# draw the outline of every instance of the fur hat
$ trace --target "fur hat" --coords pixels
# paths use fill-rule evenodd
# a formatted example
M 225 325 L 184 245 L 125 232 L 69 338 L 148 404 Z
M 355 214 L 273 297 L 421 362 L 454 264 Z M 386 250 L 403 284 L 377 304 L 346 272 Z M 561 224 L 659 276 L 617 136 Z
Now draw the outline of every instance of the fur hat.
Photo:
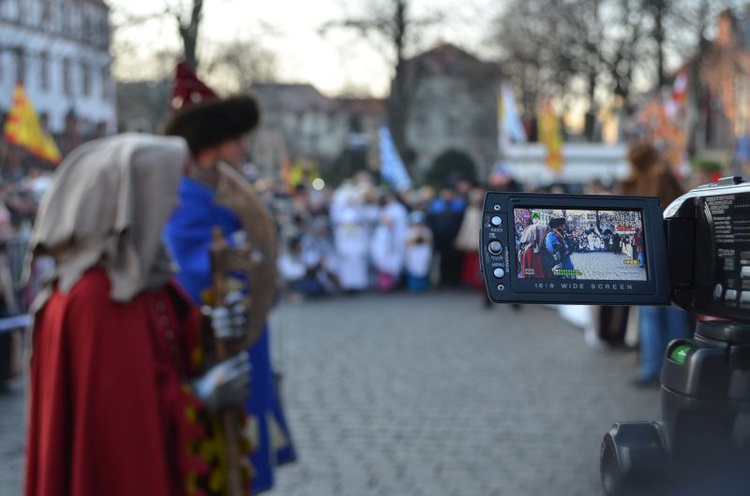
M 548 224 L 550 228 L 554 229 L 560 226 L 565 225 L 566 221 L 567 220 L 563 217 L 557 217 L 550 219 L 550 220 Z
M 259 124 L 260 112 L 256 98 L 248 94 L 242 94 L 221 99 L 205 100 L 182 109 L 171 117 L 165 125 L 164 134 L 183 137 L 187 142 L 193 156 L 198 155 L 201 151 L 226 141 L 238 138 L 251 131 Z

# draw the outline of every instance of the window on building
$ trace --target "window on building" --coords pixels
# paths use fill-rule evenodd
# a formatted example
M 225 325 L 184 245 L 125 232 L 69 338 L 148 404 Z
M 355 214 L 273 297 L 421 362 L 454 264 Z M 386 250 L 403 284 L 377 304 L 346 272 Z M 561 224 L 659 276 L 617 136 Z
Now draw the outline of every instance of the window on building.
M 41 128 L 45 131 L 49 131 L 49 116 L 47 112 L 43 111 L 42 110 L 39 114 L 39 121 Z
M 81 67 L 81 88 L 83 96 L 89 96 L 91 93 L 91 82 L 92 84 L 91 70 L 90 66 L 85 62 L 81 62 L 80 69 Z
M 83 17 L 81 21 L 81 26 L 80 24 L 81 29 L 81 33 L 80 34 L 82 39 L 86 40 L 90 40 L 91 38 L 90 27 L 90 21 L 88 17 Z
M 109 68 L 106 66 L 101 69 L 100 74 L 101 98 L 106 101 L 112 99 L 112 87 Z
M 72 95 L 73 91 L 72 82 L 72 70 L 71 63 L 70 59 L 65 58 L 62 62 L 62 67 L 63 75 L 62 73 L 63 85 L 63 91 L 65 95 Z
M 18 20 L 20 15 L 20 6 L 21 0 L 11 0 L 8 4 L 8 8 L 9 18 L 14 20 Z
M 109 27 L 108 18 L 105 16 L 99 20 L 98 27 L 98 38 L 100 46 L 104 47 L 108 46 L 109 42 Z
M 45 1 L 42 6 L 41 21 L 46 25 L 51 21 L 52 17 L 51 11 L 53 2 L 49 1 Z
M 61 2 L 61 30 L 63 34 L 70 34 L 71 30 L 72 20 L 72 5 L 67 2 Z
M 21 84 L 25 83 L 26 67 L 26 59 L 25 54 L 23 48 L 17 47 L 14 51 L 15 55 L 16 75 L 16 82 L 21 83 Z
M 56 32 L 60 32 L 62 29 L 62 7 L 60 3 L 56 2 L 50 2 L 50 21 L 49 25 L 51 29 Z
M 40 71 L 40 86 L 42 90 L 49 90 L 50 86 L 49 62 L 49 54 L 46 52 L 42 52 L 39 57 Z

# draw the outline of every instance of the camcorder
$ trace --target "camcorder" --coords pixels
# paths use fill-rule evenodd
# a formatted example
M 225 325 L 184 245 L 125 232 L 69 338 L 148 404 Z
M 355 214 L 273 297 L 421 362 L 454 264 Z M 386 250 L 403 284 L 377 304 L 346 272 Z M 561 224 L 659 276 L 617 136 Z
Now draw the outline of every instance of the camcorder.
M 557 195 L 487 192 L 483 209 L 483 224 L 480 235 L 481 268 L 490 299 L 495 303 L 621 305 L 674 305 L 694 314 L 698 321 L 693 338 L 670 342 L 661 373 L 662 421 L 618 422 L 604 437 L 601 448 L 600 467 L 603 491 L 607 496 L 654 495 L 750 495 L 750 184 L 731 176 L 689 191 L 663 210 L 658 198 L 625 196 Z

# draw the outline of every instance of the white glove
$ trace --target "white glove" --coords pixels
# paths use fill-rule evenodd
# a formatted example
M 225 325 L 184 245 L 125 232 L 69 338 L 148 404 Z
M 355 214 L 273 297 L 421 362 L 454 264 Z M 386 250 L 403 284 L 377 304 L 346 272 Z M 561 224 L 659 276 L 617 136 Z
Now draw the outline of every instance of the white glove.
M 248 360 L 248 352 L 243 352 L 215 365 L 202 376 L 194 380 L 191 384 L 193 391 L 203 404 L 213 413 L 230 408 L 242 405 L 249 394 L 251 365 Z
M 230 340 L 242 338 L 245 335 L 248 317 L 246 307 L 244 303 L 245 299 L 244 295 L 240 291 L 235 291 L 226 296 L 225 301 L 226 305 L 210 309 L 211 321 L 216 337 L 223 340 Z

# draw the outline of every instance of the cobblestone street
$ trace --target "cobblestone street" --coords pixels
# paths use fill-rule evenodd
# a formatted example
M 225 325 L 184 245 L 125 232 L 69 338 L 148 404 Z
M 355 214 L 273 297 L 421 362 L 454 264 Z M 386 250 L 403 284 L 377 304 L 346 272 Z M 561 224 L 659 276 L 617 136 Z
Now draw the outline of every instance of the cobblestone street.
M 658 391 L 635 390 L 629 383 L 636 372 L 634 353 L 596 351 L 586 346 L 581 331 L 568 325 L 552 308 L 526 306 L 515 312 L 508 305 L 485 309 L 479 294 L 437 291 L 427 294 L 364 295 L 282 305 L 272 314 L 271 325 L 274 358 L 284 375 L 282 387 L 286 413 L 299 454 L 298 463 L 278 469 L 275 488 L 268 496 L 453 496 L 523 495 L 588 496 L 600 494 L 598 460 L 601 438 L 614 421 L 656 419 L 659 411 Z M 0 397 L 0 495 L 19 494 L 22 471 L 24 398 L 21 381 Z
M 572 253 L 571 258 L 574 268 L 581 271 L 582 275 L 577 278 L 589 280 L 589 279 L 598 280 L 605 279 L 623 281 L 627 280 L 632 281 L 646 281 L 646 270 L 637 266 L 631 258 L 626 255 L 607 252 L 590 252 L 588 253 Z

